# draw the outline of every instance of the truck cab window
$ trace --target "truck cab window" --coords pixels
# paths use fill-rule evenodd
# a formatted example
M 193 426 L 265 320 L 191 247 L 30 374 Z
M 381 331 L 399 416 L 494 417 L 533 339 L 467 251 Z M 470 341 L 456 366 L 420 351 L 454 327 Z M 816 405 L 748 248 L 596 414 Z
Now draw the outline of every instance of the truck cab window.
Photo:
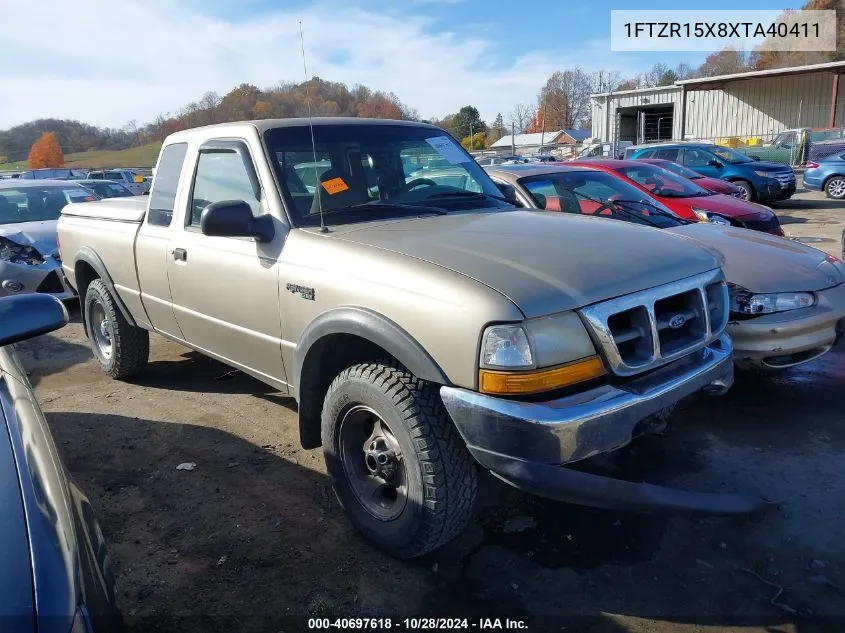
M 241 200 L 247 203 L 256 217 L 262 213 L 259 199 L 255 195 L 253 188 L 241 155 L 233 151 L 208 151 L 201 152 L 198 160 L 191 199 L 189 225 L 199 227 L 202 211 L 211 203 L 227 200 Z
M 174 206 L 179 180 L 187 150 L 187 143 L 174 143 L 165 147 L 162 151 L 152 188 L 150 193 L 149 208 L 147 215 L 148 224 L 160 226 L 169 226 L 172 220 Z

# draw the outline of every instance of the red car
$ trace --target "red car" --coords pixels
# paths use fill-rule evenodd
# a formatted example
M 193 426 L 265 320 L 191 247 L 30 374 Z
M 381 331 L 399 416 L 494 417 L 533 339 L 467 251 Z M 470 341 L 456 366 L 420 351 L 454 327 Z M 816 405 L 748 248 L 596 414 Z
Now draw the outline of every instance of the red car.
M 699 186 L 713 192 L 738 198 L 742 197 L 744 191 L 732 183 L 721 179 L 704 176 L 687 167 L 672 161 L 663 159 L 633 159 L 641 162 L 652 164 L 672 172 L 678 175 L 693 181 Z
M 668 207 L 679 216 L 685 219 L 736 226 L 783 236 L 784 232 L 776 215 L 766 207 L 737 198 L 718 194 L 698 186 L 695 182 L 654 165 L 638 160 L 595 159 L 578 161 L 579 165 L 587 166 L 607 172 L 635 186 L 652 198 Z

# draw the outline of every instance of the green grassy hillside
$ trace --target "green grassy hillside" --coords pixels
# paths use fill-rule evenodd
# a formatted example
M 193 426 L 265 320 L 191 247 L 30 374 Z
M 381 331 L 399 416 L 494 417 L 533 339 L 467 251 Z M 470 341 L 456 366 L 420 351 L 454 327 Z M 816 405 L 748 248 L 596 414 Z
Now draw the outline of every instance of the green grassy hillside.
M 149 144 L 118 151 L 100 150 L 67 154 L 65 158 L 65 166 L 77 168 L 106 168 L 129 167 L 154 167 L 161 145 L 160 141 Z M 5 170 L 23 170 L 27 169 L 26 161 L 1 164 L 0 169 Z

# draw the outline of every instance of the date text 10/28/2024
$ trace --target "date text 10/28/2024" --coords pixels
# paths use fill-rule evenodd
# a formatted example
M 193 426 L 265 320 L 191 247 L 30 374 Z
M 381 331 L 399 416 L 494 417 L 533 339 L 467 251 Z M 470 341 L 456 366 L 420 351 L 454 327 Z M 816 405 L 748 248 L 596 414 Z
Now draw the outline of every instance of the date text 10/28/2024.
M 525 620 L 505 618 L 428 618 L 405 618 L 401 619 L 379 618 L 308 618 L 308 630 L 356 630 L 375 631 L 380 630 L 413 631 L 472 630 L 528 630 Z

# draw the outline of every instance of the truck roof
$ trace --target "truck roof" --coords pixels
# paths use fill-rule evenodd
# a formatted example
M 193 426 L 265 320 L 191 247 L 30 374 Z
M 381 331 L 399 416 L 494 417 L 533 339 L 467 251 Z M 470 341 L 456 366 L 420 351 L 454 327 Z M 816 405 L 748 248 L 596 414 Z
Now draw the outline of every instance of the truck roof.
M 338 125 L 399 125 L 413 127 L 426 127 L 443 132 L 441 128 L 425 123 L 401 120 L 349 117 L 314 117 L 310 119 L 306 117 L 295 118 L 248 120 L 197 127 L 173 133 L 166 142 L 189 139 L 196 134 L 206 136 L 208 131 L 214 129 L 234 131 L 246 127 L 251 127 L 262 133 L 268 129 L 288 127 L 307 127 L 312 122 L 315 127 Z

